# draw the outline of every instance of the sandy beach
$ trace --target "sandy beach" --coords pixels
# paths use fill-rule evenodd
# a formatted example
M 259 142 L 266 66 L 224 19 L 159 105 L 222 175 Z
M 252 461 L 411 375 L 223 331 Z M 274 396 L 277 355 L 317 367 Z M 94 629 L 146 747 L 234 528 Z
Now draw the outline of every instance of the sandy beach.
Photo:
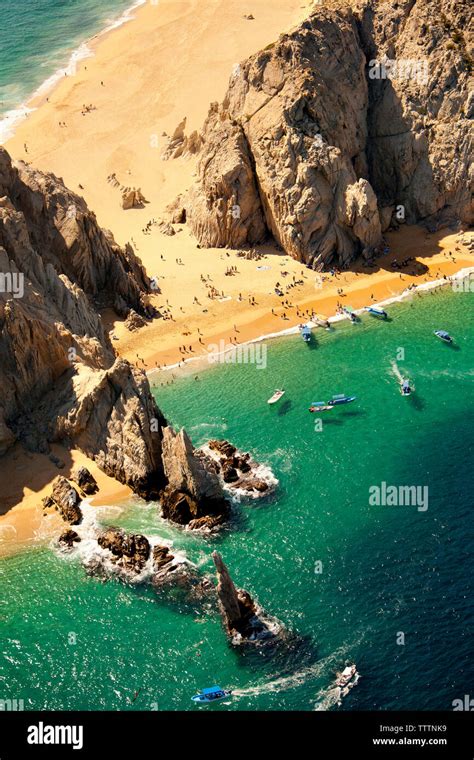
M 257 258 L 248 260 L 224 249 L 199 249 L 185 226 L 177 225 L 174 237 L 161 234 L 155 224 L 145 233 L 147 222 L 165 218 L 164 208 L 192 184 L 197 158 L 162 159 L 161 152 L 180 120 L 187 118 L 186 134 L 201 128 L 211 102 L 223 99 L 234 64 L 269 44 L 304 18 L 313 4 L 299 0 L 236 0 L 160 0 L 159 5 L 145 4 L 136 10 L 132 21 L 90 43 L 94 56 L 80 63 L 76 75 L 64 77 L 54 90 L 28 104 L 35 109 L 4 145 L 14 158 L 28 161 L 40 169 L 57 174 L 74 191 L 83 195 L 101 225 L 111 230 L 119 244 L 132 243 L 150 275 L 157 278 L 161 292 L 152 298 L 159 311 L 168 315 L 131 334 L 112 313 L 103 314 L 119 354 L 149 371 L 209 352 L 209 346 L 223 340 L 230 346 L 293 327 L 314 312 L 328 317 L 335 314 L 338 302 L 356 309 L 400 294 L 409 287 L 449 276 L 474 264 L 474 258 L 448 229 L 431 234 L 420 228 L 403 227 L 386 235 L 389 251 L 372 269 L 359 262 L 344 273 L 318 275 L 269 244 L 256 249 Z M 58 470 L 46 457 L 13 450 L 2 462 L 2 472 L 9 472 L 9 485 L 2 495 L 0 526 L 0 546 L 36 538 L 43 529 L 41 501 Z M 67 462 L 63 474 L 84 461 L 100 484 L 100 504 L 128 497 L 129 493 L 78 452 L 62 452 L 57 455 Z M 122 210 L 120 192 L 107 179 L 113 172 L 122 185 L 140 187 L 148 202 L 142 209 Z M 392 268 L 392 260 L 409 263 L 399 271 Z M 277 282 L 284 295 L 275 294 Z

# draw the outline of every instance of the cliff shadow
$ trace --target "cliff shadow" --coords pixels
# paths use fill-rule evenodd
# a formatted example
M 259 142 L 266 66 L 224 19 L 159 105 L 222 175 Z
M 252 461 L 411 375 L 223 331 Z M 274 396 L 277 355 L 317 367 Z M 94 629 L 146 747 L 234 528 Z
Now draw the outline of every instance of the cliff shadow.
M 27 451 L 22 444 L 18 443 L 0 459 L 0 478 L 2 485 L 0 496 L 0 515 L 5 515 L 14 507 L 20 504 L 26 496 L 29 507 L 40 506 L 42 497 L 46 494 L 41 492 L 59 475 L 69 476 L 74 466 L 71 454 L 67 449 L 59 445 L 52 446 L 52 454 L 62 465 L 61 469 L 45 454 Z M 27 491 L 34 492 L 27 495 Z M 35 503 L 35 494 L 38 495 Z

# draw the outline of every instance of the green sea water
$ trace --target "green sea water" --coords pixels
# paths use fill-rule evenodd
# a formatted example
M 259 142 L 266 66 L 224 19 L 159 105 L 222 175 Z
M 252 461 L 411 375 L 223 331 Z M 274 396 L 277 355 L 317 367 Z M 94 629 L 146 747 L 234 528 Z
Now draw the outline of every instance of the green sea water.
M 100 520 L 172 540 L 203 572 L 212 571 L 211 550 L 219 549 L 237 584 L 245 588 L 292 633 L 286 646 L 242 649 L 229 646 L 216 611 L 176 596 L 88 575 L 76 560 L 60 558 L 50 546 L 37 545 L 0 561 L 1 639 L 0 698 L 24 699 L 25 709 L 202 710 L 337 710 L 452 709 L 452 701 L 472 692 L 474 603 L 472 594 L 474 549 L 472 477 L 473 467 L 474 294 L 445 290 L 388 307 L 391 318 L 387 323 L 367 316 L 356 326 L 341 322 L 333 331 L 316 330 L 312 348 L 296 336 L 267 341 L 267 368 L 230 364 L 187 375 L 154 391 L 160 407 L 173 425 L 186 427 L 197 446 L 212 437 L 225 437 L 271 467 L 280 484 L 272 496 L 257 502 L 235 504 L 231 525 L 218 536 L 191 535 L 162 521 L 157 506 L 136 500 L 125 506 L 101 509 Z M 428 487 L 428 509 L 420 512 L 416 506 L 370 506 L 369 487 L 382 483 Z M 331 689 L 336 673 L 348 661 L 355 661 L 362 678 L 338 707 Z M 195 707 L 189 698 L 200 688 L 216 683 L 236 690 L 228 703 L 205 708 Z M 320 432 L 307 406 L 337 393 L 357 395 L 355 403 L 327 412 Z M 391 362 L 404 354 L 397 367 L 415 383 L 415 394 L 402 398 Z M 444 345 L 432 335 L 440 327 L 455 336 L 455 346 Z M 285 398 L 272 408 L 266 402 L 276 386 L 286 388 Z

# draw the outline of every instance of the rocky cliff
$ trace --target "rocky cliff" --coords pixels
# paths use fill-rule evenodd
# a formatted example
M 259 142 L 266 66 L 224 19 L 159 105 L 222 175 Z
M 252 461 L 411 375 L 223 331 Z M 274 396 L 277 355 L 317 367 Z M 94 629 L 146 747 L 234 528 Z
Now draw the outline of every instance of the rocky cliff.
M 146 374 L 116 356 L 100 318 L 99 307 L 112 306 L 124 317 L 128 310 L 145 318 L 154 312 L 148 305 L 149 281 L 141 264 L 129 247 L 119 248 L 109 233 L 102 231 L 83 200 L 66 189 L 60 179 L 36 171 L 23 164 L 14 167 L 7 153 L 0 147 L 0 456 L 18 440 L 31 450 L 49 453 L 52 441 L 79 448 L 108 474 L 148 499 L 158 498 L 164 487 L 182 523 L 207 514 L 207 510 L 223 514 L 227 508 L 217 476 L 205 472 L 185 432 L 176 437 L 153 400 Z M 178 503 L 185 495 L 194 512 L 181 515 Z
M 140 263 L 129 247 L 122 249 L 99 226 L 83 200 L 65 188 L 62 182 L 53 176 L 40 173 L 23 164 L 14 167 L 7 153 L 0 148 L 0 450 L 4 452 L 17 438 L 29 448 L 47 453 L 52 441 L 65 441 L 80 448 L 108 473 L 147 496 L 151 481 L 156 491 L 164 482 L 160 440 L 160 424 L 163 420 L 153 401 L 145 375 L 116 358 L 98 311 L 102 306 L 114 306 L 121 312 L 132 309 L 145 316 L 151 312 L 148 302 L 149 281 Z
M 294 257 L 318 269 L 332 261 L 345 265 L 361 252 L 370 258 L 379 251 L 383 232 L 391 223 L 395 211 L 397 220 L 431 225 L 472 221 L 470 147 L 473 101 L 469 83 L 472 60 L 469 53 L 468 0 L 406 0 L 395 4 L 384 0 L 363 0 L 352 7 L 328 1 L 297 28 L 235 68 L 223 104 L 213 104 L 203 129 L 203 147 L 198 166 L 198 178 L 186 201 L 186 217 L 201 246 L 234 247 L 261 242 L 269 233 Z

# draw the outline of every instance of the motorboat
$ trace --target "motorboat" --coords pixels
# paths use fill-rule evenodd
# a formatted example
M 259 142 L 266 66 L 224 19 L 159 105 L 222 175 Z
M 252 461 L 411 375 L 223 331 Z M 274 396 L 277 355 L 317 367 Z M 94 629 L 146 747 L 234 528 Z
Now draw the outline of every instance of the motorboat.
M 218 685 L 211 687 L 202 689 L 202 691 L 195 695 L 191 698 L 194 702 L 202 704 L 209 704 L 215 702 L 220 701 L 231 695 L 233 691 L 223 689 Z
M 309 412 L 313 413 L 317 412 L 326 411 L 332 410 L 334 407 L 333 405 L 329 405 L 327 404 L 323 401 L 316 401 L 318 402 L 313 402 L 309 408 Z
M 400 386 L 400 390 L 402 395 L 404 396 L 408 396 L 411 394 L 412 390 L 410 383 L 408 379 L 404 379 L 401 383 Z
M 332 329 L 328 320 L 321 317 L 318 317 L 314 315 L 312 317 L 312 322 L 318 326 L 324 328 L 328 330 Z
M 365 310 L 372 315 L 380 318 L 387 319 L 388 315 L 386 311 L 380 307 L 374 306 L 368 306 L 370 307 L 365 307 Z
M 355 664 L 351 664 L 346 666 L 342 672 L 337 675 L 336 685 L 342 688 L 346 688 L 350 683 L 356 676 L 358 677 L 357 669 Z
M 301 336 L 306 343 L 310 343 L 312 335 L 311 330 L 308 326 L 309 325 L 299 325 L 300 332 Z
M 442 330 L 436 330 L 438 331 L 434 331 L 434 335 L 435 335 L 441 340 L 444 342 L 448 343 L 452 343 L 453 339 L 446 331 Z
M 285 391 L 281 389 L 277 389 L 271 397 L 267 402 L 269 404 L 274 404 L 279 401 L 282 396 L 284 395 Z
M 343 394 L 337 394 L 332 397 L 332 399 L 328 401 L 328 406 L 333 406 L 340 405 L 352 402 L 357 398 L 354 396 L 350 397 Z
M 347 307 L 342 307 L 342 309 L 343 313 L 347 315 L 347 316 L 350 320 L 352 324 L 357 324 L 355 323 L 359 322 L 359 317 L 353 312 L 351 308 Z

